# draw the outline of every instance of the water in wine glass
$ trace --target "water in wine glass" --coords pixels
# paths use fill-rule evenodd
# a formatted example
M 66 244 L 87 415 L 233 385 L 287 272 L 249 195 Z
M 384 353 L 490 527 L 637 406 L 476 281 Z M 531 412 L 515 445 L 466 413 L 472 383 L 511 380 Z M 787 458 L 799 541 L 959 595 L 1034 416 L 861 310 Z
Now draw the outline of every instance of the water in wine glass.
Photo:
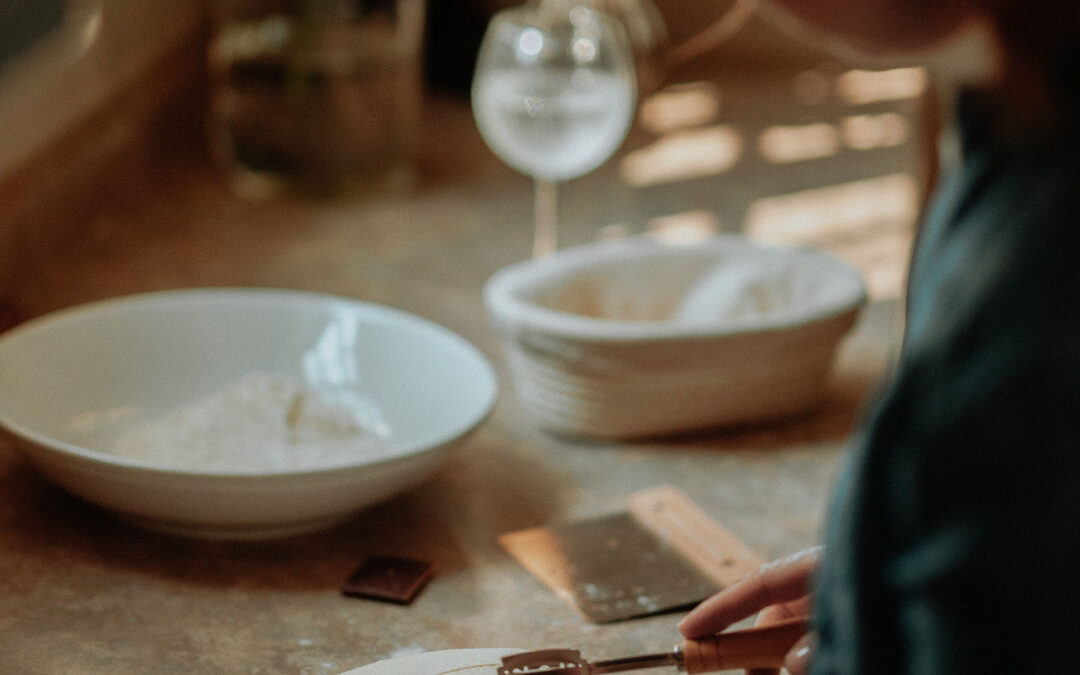
M 625 32 L 617 21 L 592 9 L 587 0 L 538 0 L 518 8 L 501 11 L 493 17 L 482 44 L 473 81 L 472 102 L 477 125 L 486 143 L 504 162 L 535 179 L 537 188 L 535 253 L 546 253 L 553 247 L 555 223 L 555 183 L 582 176 L 598 167 L 616 151 L 631 125 L 636 103 L 636 80 L 632 54 Z
M 549 181 L 563 181 L 581 176 L 597 168 L 617 149 L 626 134 L 635 105 L 633 85 L 620 75 L 583 69 L 533 69 L 503 68 L 480 74 L 476 86 L 476 115 L 479 128 L 489 146 L 504 162 L 524 173 Z

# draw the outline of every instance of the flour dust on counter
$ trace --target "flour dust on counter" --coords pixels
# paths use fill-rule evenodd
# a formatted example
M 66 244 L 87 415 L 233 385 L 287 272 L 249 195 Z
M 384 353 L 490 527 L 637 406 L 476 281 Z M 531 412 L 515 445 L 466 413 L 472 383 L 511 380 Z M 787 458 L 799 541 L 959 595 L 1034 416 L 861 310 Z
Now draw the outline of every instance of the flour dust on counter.
M 204 400 L 169 413 L 148 423 L 135 426 L 119 436 L 111 451 L 115 455 L 170 467 L 231 472 L 270 472 L 314 469 L 372 460 L 391 455 L 394 450 L 389 443 L 344 406 L 328 401 L 312 388 L 287 375 L 257 372 L 245 376 Z

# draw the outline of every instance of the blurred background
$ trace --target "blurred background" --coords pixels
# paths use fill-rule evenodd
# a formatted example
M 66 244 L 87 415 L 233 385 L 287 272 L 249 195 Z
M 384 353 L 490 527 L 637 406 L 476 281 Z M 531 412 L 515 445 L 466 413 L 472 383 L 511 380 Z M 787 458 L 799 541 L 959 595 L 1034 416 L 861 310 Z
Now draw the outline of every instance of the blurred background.
M 635 124 L 621 150 L 599 170 L 564 187 L 563 244 L 652 230 L 678 239 L 715 231 L 740 231 L 762 240 L 807 243 L 830 249 L 865 271 L 874 300 L 899 299 L 914 227 L 933 173 L 936 120 L 925 73 L 915 68 L 884 68 L 844 62 L 781 33 L 728 0 L 654 0 L 656 40 L 650 80 L 643 83 Z M 0 3 L 0 327 L 67 303 L 117 291 L 190 282 L 165 262 L 168 255 L 187 257 L 177 267 L 199 258 L 198 246 L 222 245 L 224 234 L 198 244 L 173 240 L 153 270 L 108 281 L 116 265 L 94 264 L 139 231 L 177 226 L 152 204 L 203 201 L 198 213 L 266 214 L 268 209 L 297 208 L 296 195 L 283 196 L 256 183 L 238 181 L 231 169 L 240 144 L 234 137 L 222 143 L 220 95 L 224 72 L 236 77 L 235 55 L 251 49 L 251 32 L 233 31 L 230 23 L 253 13 L 296 12 L 296 1 L 16 0 Z M 303 199 L 347 203 L 419 199 L 434 192 L 477 186 L 468 197 L 497 211 L 498 195 L 520 195 L 518 207 L 528 202 L 528 180 L 507 168 L 481 143 L 469 110 L 469 88 L 479 42 L 491 14 L 513 3 L 503 0 L 389 0 L 345 3 L 307 3 L 392 18 L 397 62 L 393 81 L 363 94 L 394 101 L 380 113 L 368 98 L 353 98 L 349 120 L 365 120 L 356 140 L 394 163 L 369 166 L 369 175 L 396 176 L 374 189 L 307 195 Z M 257 275 L 201 275 L 205 283 L 259 282 Z M 328 152 L 344 142 L 337 132 L 293 141 L 318 143 Z M 264 63 L 241 71 L 252 78 L 283 77 Z M 252 201 L 275 203 L 256 213 L 239 204 Z M 276 25 L 263 22 L 259 29 L 273 38 Z M 283 133 L 306 126 L 279 121 Z M 86 284 L 95 273 L 107 281 Z

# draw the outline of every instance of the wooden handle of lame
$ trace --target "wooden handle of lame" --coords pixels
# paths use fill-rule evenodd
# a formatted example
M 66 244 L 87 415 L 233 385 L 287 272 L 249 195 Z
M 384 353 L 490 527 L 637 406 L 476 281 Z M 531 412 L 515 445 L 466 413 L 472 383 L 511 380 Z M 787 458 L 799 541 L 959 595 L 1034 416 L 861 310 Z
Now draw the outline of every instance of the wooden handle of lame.
M 683 645 L 683 664 L 688 674 L 707 673 L 730 669 L 759 668 L 781 668 L 787 653 L 798 640 L 810 630 L 807 617 L 798 617 L 768 625 L 730 632 L 699 640 L 686 640 Z

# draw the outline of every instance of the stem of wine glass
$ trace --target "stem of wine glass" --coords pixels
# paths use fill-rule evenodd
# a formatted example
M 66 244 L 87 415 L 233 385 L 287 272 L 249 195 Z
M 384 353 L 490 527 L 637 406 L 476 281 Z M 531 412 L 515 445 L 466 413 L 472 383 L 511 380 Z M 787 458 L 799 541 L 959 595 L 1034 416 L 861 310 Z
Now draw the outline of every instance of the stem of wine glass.
M 534 216 L 535 226 L 533 250 L 533 257 L 538 259 L 554 253 L 556 248 L 557 228 L 557 183 L 537 178 L 534 183 L 535 190 L 534 207 Z

